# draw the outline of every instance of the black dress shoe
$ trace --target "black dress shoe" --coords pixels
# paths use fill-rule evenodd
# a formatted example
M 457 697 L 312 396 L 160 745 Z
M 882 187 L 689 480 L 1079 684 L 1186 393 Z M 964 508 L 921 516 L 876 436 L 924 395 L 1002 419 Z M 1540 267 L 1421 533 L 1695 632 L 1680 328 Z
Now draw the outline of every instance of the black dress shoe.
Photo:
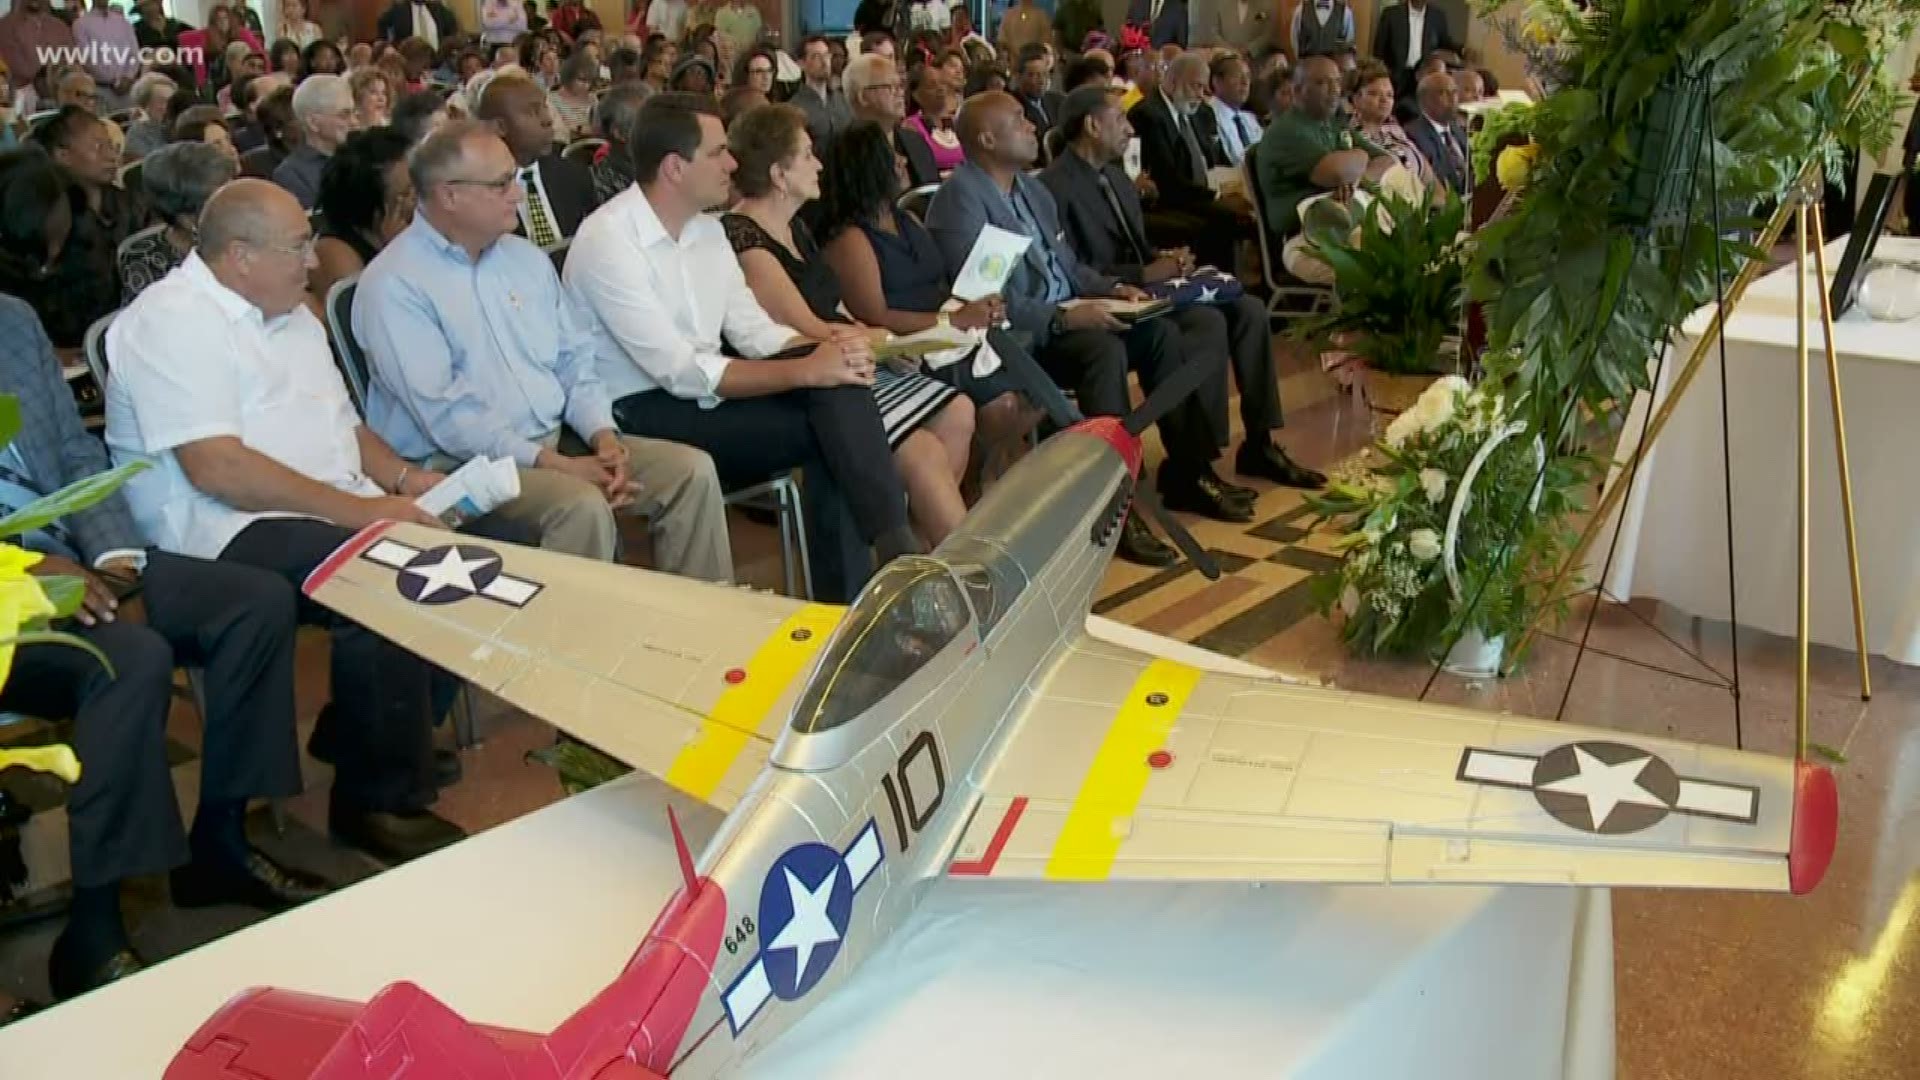
M 1213 520 L 1231 523 L 1249 523 L 1255 518 L 1252 503 L 1229 493 L 1218 479 L 1206 474 L 1183 480 L 1174 480 L 1163 473 L 1159 480 L 1159 493 L 1163 503 L 1168 509 L 1194 513 Z
M 333 806 L 329 812 L 329 830 L 336 839 L 390 863 L 406 862 L 466 838 L 466 833 L 456 825 L 428 811 L 402 813 L 351 810 Z
M 326 881 L 314 875 L 282 866 L 260 851 L 250 848 L 242 863 L 197 859 L 172 871 L 170 878 L 172 899 L 177 908 L 198 908 L 221 904 L 240 904 L 271 912 L 282 911 L 326 894 L 330 887 Z
M 1127 561 L 1152 567 L 1165 567 L 1173 565 L 1181 559 L 1178 550 L 1157 537 L 1145 523 L 1130 513 L 1122 527 L 1121 536 L 1116 548 L 1116 555 Z
M 26 1018 L 42 1010 L 46 1007 L 43 1003 L 24 998 L 14 998 L 12 1002 L 0 1011 L 0 1028 L 14 1021 Z
M 1285 486 L 1310 489 L 1324 487 L 1327 481 L 1325 474 L 1303 467 L 1294 461 L 1280 448 L 1270 444 L 1250 449 L 1244 446 L 1236 458 L 1236 472 L 1242 475 L 1262 478 Z
M 84 961 L 77 960 L 66 947 L 69 939 L 64 934 L 56 941 L 49 964 L 49 985 L 56 1000 L 65 1001 L 140 971 L 145 967 L 144 961 L 129 947 L 120 949 L 103 960 L 84 967 Z
M 455 751 L 436 748 L 433 752 L 433 763 L 436 786 L 444 788 L 453 786 L 462 778 L 463 768 L 460 758 Z

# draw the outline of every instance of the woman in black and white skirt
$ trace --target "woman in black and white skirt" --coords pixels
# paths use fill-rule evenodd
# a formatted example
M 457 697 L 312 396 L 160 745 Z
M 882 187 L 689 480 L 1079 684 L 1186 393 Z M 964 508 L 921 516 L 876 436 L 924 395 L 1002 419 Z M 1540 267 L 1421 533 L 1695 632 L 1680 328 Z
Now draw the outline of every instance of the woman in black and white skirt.
M 823 340 L 833 333 L 830 324 L 851 322 L 842 309 L 839 282 L 796 213 L 820 192 L 820 165 L 813 152 L 804 113 L 789 105 L 766 105 L 737 116 L 729 132 L 729 146 L 738 164 L 732 180 L 741 198 L 721 220 L 755 298 L 772 318 L 802 335 Z M 966 470 L 974 428 L 974 404 L 950 385 L 915 371 L 895 371 L 882 364 L 876 374 L 874 391 L 897 466 L 908 494 L 910 518 L 918 535 L 931 548 L 955 527 L 967 511 L 958 486 Z

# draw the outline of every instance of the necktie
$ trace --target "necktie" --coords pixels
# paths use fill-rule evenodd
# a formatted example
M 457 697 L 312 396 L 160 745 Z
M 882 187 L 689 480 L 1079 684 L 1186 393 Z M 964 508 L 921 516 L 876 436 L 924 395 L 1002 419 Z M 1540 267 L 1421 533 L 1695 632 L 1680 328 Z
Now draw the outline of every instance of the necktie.
M 538 167 L 536 162 L 523 168 L 520 180 L 525 194 L 529 224 L 530 237 L 536 245 L 544 249 L 554 247 L 560 239 L 538 182 Z
M 1191 122 L 1191 117 L 1177 106 L 1174 111 L 1177 126 L 1188 151 L 1189 163 L 1190 181 L 1196 184 L 1205 184 L 1207 169 L 1205 155 Z
M 1097 174 L 1096 179 L 1125 237 L 1134 259 L 1143 265 L 1150 261 L 1149 255 L 1140 239 L 1135 233 L 1131 223 L 1114 189 L 1108 174 L 1103 170 Z

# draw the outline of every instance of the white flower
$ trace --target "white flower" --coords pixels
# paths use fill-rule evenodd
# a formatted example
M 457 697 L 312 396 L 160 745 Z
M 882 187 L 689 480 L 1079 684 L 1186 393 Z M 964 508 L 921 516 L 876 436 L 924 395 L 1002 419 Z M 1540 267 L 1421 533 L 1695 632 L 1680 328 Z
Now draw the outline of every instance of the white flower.
M 1411 553 L 1422 561 L 1429 561 L 1439 556 L 1441 552 L 1440 538 L 1436 532 L 1430 529 L 1421 528 L 1411 531 L 1408 540 L 1408 546 Z
M 1384 436 L 1384 441 L 1388 447 L 1397 450 L 1401 448 L 1408 439 L 1424 430 L 1424 420 L 1416 406 L 1401 413 L 1390 422 Z
M 1350 618 L 1356 614 L 1360 607 L 1361 599 L 1358 591 L 1353 585 L 1348 585 L 1343 591 L 1340 598 L 1340 606 L 1344 615 Z
M 1425 468 L 1419 471 L 1419 481 L 1431 503 L 1438 504 L 1445 497 L 1449 481 L 1448 474 L 1437 468 Z

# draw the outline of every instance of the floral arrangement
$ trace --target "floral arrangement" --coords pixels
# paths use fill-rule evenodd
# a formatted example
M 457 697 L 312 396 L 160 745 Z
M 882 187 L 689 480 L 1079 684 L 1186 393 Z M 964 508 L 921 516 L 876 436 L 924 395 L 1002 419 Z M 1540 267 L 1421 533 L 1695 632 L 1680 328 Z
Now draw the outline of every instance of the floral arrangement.
M 1439 200 L 1431 190 L 1412 200 L 1388 191 L 1378 194 L 1355 228 L 1351 214 L 1329 199 L 1315 204 L 1305 213 L 1304 231 L 1316 255 L 1332 269 L 1339 302 L 1331 312 L 1296 321 L 1290 332 L 1294 338 L 1324 348 L 1336 345 L 1357 355 L 1373 370 L 1390 374 L 1425 374 L 1445 370 L 1440 344 L 1460 329 L 1468 246 L 1460 238 L 1467 210 L 1464 199 Z
M 1406 655 L 1430 651 L 1459 635 L 1475 631 L 1485 638 L 1515 640 L 1548 598 L 1542 595 L 1572 533 L 1562 527 L 1515 529 L 1523 518 L 1559 521 L 1571 507 L 1560 504 L 1568 485 L 1539 481 L 1544 450 L 1514 404 L 1490 388 L 1475 388 L 1459 376 L 1445 376 L 1430 386 L 1412 406 L 1394 419 L 1372 451 L 1309 502 L 1317 519 L 1344 529 L 1337 546 L 1345 554 L 1341 566 L 1315 583 L 1323 611 L 1341 613 L 1341 637 L 1356 653 Z M 1574 463 L 1557 459 L 1545 463 L 1549 474 L 1574 468 Z
M 1470 133 L 1470 154 L 1474 175 L 1483 177 L 1489 174 L 1503 145 L 1516 141 L 1532 141 L 1536 104 L 1529 102 L 1514 102 L 1489 111 L 1483 116 L 1481 124 Z

